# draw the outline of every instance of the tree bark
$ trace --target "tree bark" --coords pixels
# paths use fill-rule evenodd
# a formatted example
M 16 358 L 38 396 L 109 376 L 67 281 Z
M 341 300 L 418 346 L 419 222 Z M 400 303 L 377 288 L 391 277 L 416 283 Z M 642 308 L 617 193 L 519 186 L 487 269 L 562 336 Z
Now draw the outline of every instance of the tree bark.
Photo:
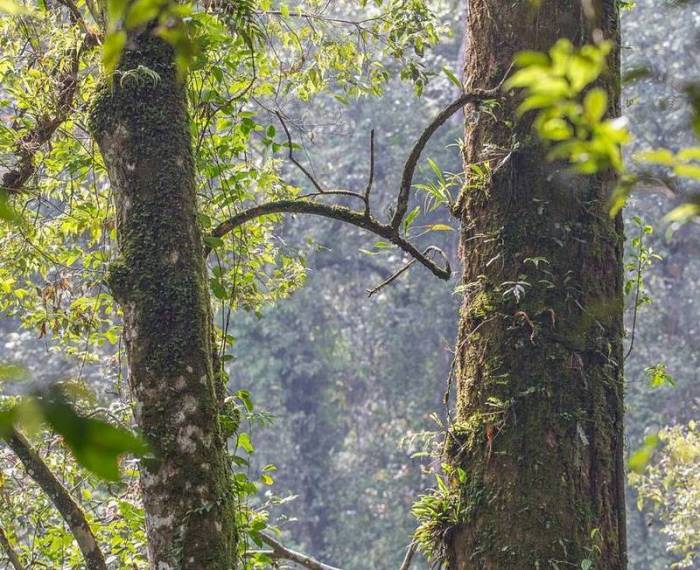
M 455 420 L 447 441 L 447 452 L 455 469 L 453 521 L 443 534 L 447 566 L 453 570 L 488 570 L 578 568 L 588 559 L 596 569 L 619 570 L 626 567 L 624 506 L 622 336 L 622 223 L 609 217 L 605 200 L 615 180 L 611 171 L 592 176 L 574 175 L 565 164 L 546 161 L 546 149 L 530 131 L 531 119 L 517 117 L 518 93 L 509 93 L 488 112 L 473 106 L 467 108 L 465 163 L 504 164 L 490 179 L 472 174 L 460 197 L 458 212 L 462 221 L 461 248 L 465 290 L 456 355 L 457 400 Z M 544 0 L 540 3 L 469 0 L 465 70 L 468 90 L 493 85 L 506 73 L 514 54 L 522 50 L 546 51 L 561 37 L 581 45 L 605 38 L 619 46 L 617 6 L 613 0 Z M 608 90 L 611 116 L 619 111 L 617 46 L 607 74 L 599 83 Z
M 218 419 L 217 375 L 212 362 L 212 320 L 201 233 L 196 220 L 197 211 L 194 163 L 184 85 L 176 78 L 172 49 L 147 29 L 131 34 L 116 73 L 99 88 L 91 112 L 91 130 L 104 158 L 116 202 L 119 258 L 111 267 L 108 282 L 124 313 L 124 331 L 129 367 L 129 382 L 138 424 L 154 450 L 155 459 L 142 464 L 141 481 L 146 518 L 150 564 L 153 569 L 230 569 L 236 567 L 234 505 L 225 440 Z

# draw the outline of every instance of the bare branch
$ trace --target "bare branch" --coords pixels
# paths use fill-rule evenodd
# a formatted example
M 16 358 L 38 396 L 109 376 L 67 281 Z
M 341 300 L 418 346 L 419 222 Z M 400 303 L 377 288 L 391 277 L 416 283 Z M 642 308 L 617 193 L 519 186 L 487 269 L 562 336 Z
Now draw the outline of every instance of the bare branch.
M 325 564 L 309 556 L 290 549 L 285 546 L 267 534 L 261 533 L 260 536 L 263 542 L 272 548 L 273 553 L 273 557 L 292 561 L 310 570 L 340 570 L 339 568 Z
M 369 200 L 373 182 L 375 158 L 374 157 L 374 134 L 375 132 L 373 128 L 370 133 L 370 165 L 368 181 L 364 194 L 365 210 L 365 215 L 368 216 L 370 215 L 370 202 Z
M 368 297 L 371 297 L 382 289 L 386 286 L 390 284 L 402 274 L 406 271 L 415 263 L 416 259 L 412 259 L 397 271 L 379 284 L 375 287 L 367 290 Z
M 482 101 L 496 96 L 500 90 L 511 69 L 510 66 L 503 78 L 496 87 L 484 90 L 479 89 L 464 93 L 457 99 L 445 107 L 433 120 L 421 134 L 405 162 L 395 211 L 391 221 L 391 226 L 398 229 L 406 214 L 408 207 L 410 191 L 413 183 L 413 179 L 419 158 L 428 141 L 437 130 L 441 126 L 453 115 L 467 104 Z
M 48 496 L 65 521 L 77 543 L 90 570 L 108 570 L 103 554 L 89 525 L 84 512 L 65 487 L 56 477 L 24 436 L 16 430 L 12 430 L 9 436 L 5 438 L 8 445 L 14 452 L 23 464 L 26 471 Z
M 331 23 L 347 25 L 362 29 L 363 24 L 381 19 L 380 17 L 368 18 L 360 20 L 351 20 L 329 17 L 319 14 L 290 12 L 286 14 L 278 10 L 266 10 L 255 13 L 259 16 L 265 15 L 268 16 L 278 16 L 302 18 L 309 20 L 319 20 L 326 23 Z
M 20 560 L 18 555 L 9 541 L 3 529 L 0 526 L 0 544 L 5 552 L 12 566 L 16 570 L 25 570 L 25 567 Z
M 409 570 L 410 567 L 417 548 L 416 542 L 412 542 L 407 549 L 406 554 L 402 563 L 399 570 Z
M 55 132 L 69 117 L 78 87 L 78 76 L 80 57 L 83 51 L 97 45 L 98 39 L 95 34 L 90 33 L 85 35 L 82 44 L 72 50 L 71 58 L 68 70 L 60 70 L 55 78 L 58 86 L 56 94 L 57 103 L 53 116 L 42 116 L 34 127 L 15 144 L 15 151 L 18 161 L 14 168 L 4 174 L 0 183 L 0 188 L 11 194 L 17 194 L 21 192 L 24 185 L 37 169 L 33 159 L 37 152 L 44 144 L 48 143 Z
M 364 213 L 343 206 L 323 204 L 306 199 L 314 196 L 308 195 L 291 200 L 280 200 L 250 207 L 219 224 L 212 233 L 212 237 L 220 238 L 250 220 L 271 214 L 300 213 L 317 215 L 339 220 L 358 226 L 390 241 L 417 260 L 439 278 L 446 280 L 451 277 L 451 268 L 448 259 L 438 248 L 432 247 L 422 252 L 401 235 L 399 229 L 407 211 L 411 186 L 416 167 L 421 154 L 428 141 L 439 127 L 450 117 L 468 103 L 480 101 L 496 96 L 509 73 L 510 67 L 497 86 L 491 89 L 478 89 L 463 94 L 439 113 L 423 132 L 414 146 L 405 164 L 395 212 L 389 224 L 383 224 L 371 216 L 369 199 L 374 175 L 374 130 L 370 134 L 370 169 L 368 183 L 363 195 L 352 192 L 337 191 L 333 193 L 360 197 L 365 203 Z M 290 161 L 297 166 L 313 185 L 319 194 L 326 193 L 310 172 L 294 158 L 292 136 L 281 113 L 276 111 L 277 116 L 287 136 Z M 395 279 L 413 264 L 409 263 L 377 288 L 370 291 L 370 295 Z M 440 266 L 427 257 L 428 252 L 439 253 L 444 260 L 444 267 Z M 210 253 L 211 247 L 205 246 L 205 255 Z
M 88 27 L 78 8 L 75 3 L 71 0 L 58 0 L 60 4 L 61 4 L 67 7 L 70 13 L 72 22 L 79 25 L 84 33 L 88 36 L 90 33 Z
M 384 281 L 374 288 L 367 291 L 369 298 L 386 286 L 390 284 L 411 267 L 417 259 L 415 257 L 397 271 L 384 280 Z M 444 252 L 436 246 L 430 246 L 421 253 L 426 257 L 431 253 L 436 253 L 442 257 L 447 267 L 449 267 L 449 260 Z
M 300 170 L 302 171 L 307 178 L 313 185 L 319 193 L 324 193 L 324 191 L 320 184 L 316 181 L 312 174 L 300 163 L 296 159 L 293 154 L 293 143 L 290 132 L 280 112 L 275 110 L 275 112 L 284 130 L 288 140 L 288 149 L 289 147 L 288 157 L 293 164 Z
M 387 224 L 383 224 L 374 218 L 365 214 L 343 206 L 322 204 L 313 200 L 279 200 L 252 207 L 237 214 L 217 226 L 210 235 L 220 238 L 249 221 L 259 217 L 274 214 L 300 213 L 316 215 L 346 222 L 369 231 L 391 242 L 416 259 L 438 277 L 444 280 L 450 279 L 451 273 L 451 268 L 446 258 L 444 267 L 439 266 L 420 251 L 412 244 L 400 235 L 398 231 Z M 208 245 L 205 249 L 206 255 L 211 249 Z

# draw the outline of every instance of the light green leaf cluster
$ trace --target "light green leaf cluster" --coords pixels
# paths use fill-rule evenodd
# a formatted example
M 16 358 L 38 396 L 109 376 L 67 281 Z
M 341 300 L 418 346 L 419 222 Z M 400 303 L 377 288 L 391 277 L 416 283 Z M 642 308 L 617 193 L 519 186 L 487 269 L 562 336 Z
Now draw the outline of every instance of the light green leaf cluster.
M 693 180 L 700 180 L 700 147 L 696 146 L 682 149 L 675 153 L 667 149 L 656 149 L 638 153 L 635 158 L 642 162 L 659 165 L 670 168 L 676 176 L 689 178 Z M 689 200 L 673 209 L 666 215 L 665 220 L 669 222 L 685 222 L 700 215 L 700 194 L 696 194 Z
M 667 550 L 678 556 L 678 561 L 673 564 L 673 568 L 691 568 L 700 558 L 700 512 L 696 509 L 700 501 L 700 433 L 696 421 L 690 421 L 687 426 L 677 426 L 665 428 L 658 433 L 660 447 L 650 464 L 646 468 L 630 474 L 629 482 L 638 492 L 638 508 L 648 505 L 655 511 L 663 523 L 662 532 L 668 537 Z
M 622 147 L 631 140 L 623 118 L 607 118 L 609 103 L 606 90 L 594 83 L 604 78 L 612 45 L 608 41 L 575 49 L 569 40 L 562 39 L 547 53 L 525 51 L 517 54 L 514 63 L 519 68 L 506 83 L 506 88 L 524 88 L 525 97 L 518 110 L 522 114 L 532 111 L 536 112 L 534 126 L 540 138 L 551 143 L 550 159 L 563 159 L 569 161 L 578 172 L 593 174 L 611 167 L 621 175 L 610 201 L 611 215 L 617 215 L 641 177 L 628 171 L 622 160 Z M 671 169 L 674 175 L 700 181 L 700 147 L 694 146 L 674 152 L 668 149 L 655 149 L 638 153 L 635 158 L 638 162 L 659 165 Z M 684 222 L 700 216 L 700 195 L 696 194 L 670 211 L 665 218 L 665 222 Z M 693 85 L 686 89 L 694 112 L 692 127 L 700 136 L 700 98 L 697 86 Z
M 541 138 L 552 143 L 549 158 L 568 160 L 578 172 L 589 174 L 608 168 L 623 171 L 621 148 L 630 138 L 623 121 L 615 118 L 605 118 L 608 112 L 608 99 L 605 89 L 592 85 L 606 68 L 606 60 L 612 48 L 609 42 L 575 48 L 570 41 L 563 39 L 557 42 L 547 54 L 536 52 L 520 52 L 515 59 L 515 65 L 519 68 L 506 83 L 506 88 L 525 88 L 526 96 L 518 110 L 521 115 L 529 111 L 537 111 L 534 126 Z

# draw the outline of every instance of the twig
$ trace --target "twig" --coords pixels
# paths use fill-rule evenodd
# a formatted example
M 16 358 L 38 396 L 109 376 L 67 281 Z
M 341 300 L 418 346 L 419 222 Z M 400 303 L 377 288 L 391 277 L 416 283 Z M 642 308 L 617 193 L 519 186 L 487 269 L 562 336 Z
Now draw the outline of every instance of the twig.
M 341 570 L 339 568 L 325 564 L 307 555 L 288 548 L 267 534 L 261 533 L 260 536 L 262 541 L 272 548 L 274 557 L 291 561 L 311 570 Z
M 414 542 L 412 542 L 407 549 L 406 553 L 399 570 L 409 570 L 418 545 Z
M 84 512 L 65 487 L 56 477 L 24 436 L 16 430 L 12 430 L 10 434 L 5 438 L 8 445 L 21 461 L 30 477 L 35 481 L 48 496 L 68 526 L 82 553 L 87 567 L 91 570 L 108 570 L 103 554 L 89 525 Z
M 635 341 L 636 329 L 640 295 L 642 282 L 642 265 L 643 243 L 643 238 L 644 234 L 641 230 L 639 240 L 638 261 L 636 274 L 636 286 L 632 326 L 630 344 L 627 351 L 624 355 L 623 362 L 625 362 L 631 354 L 633 350 Z
M 369 298 L 386 286 L 390 284 L 402 274 L 410 268 L 417 259 L 415 257 L 397 271 L 384 280 L 384 281 L 374 288 L 367 290 L 368 296 Z M 443 251 L 436 246 L 428 246 L 421 254 L 426 257 L 430 253 L 438 253 L 444 260 L 447 266 L 449 266 L 449 262 L 447 257 Z
M 259 16 L 265 15 L 270 16 L 278 16 L 302 18 L 309 20 L 319 20 L 328 23 L 332 23 L 348 25 L 361 29 L 363 24 L 381 19 L 380 17 L 369 18 L 361 20 L 350 20 L 338 18 L 328 17 L 318 14 L 302 13 L 294 12 L 284 13 L 278 10 L 267 10 L 255 12 Z
M 368 181 L 364 194 L 365 210 L 365 216 L 370 217 L 370 202 L 369 200 L 373 182 L 374 174 L 375 157 L 374 154 L 374 134 L 375 132 L 373 128 L 370 132 L 370 165 Z
M 307 178 L 313 185 L 319 193 L 325 193 L 323 189 L 310 172 L 300 163 L 296 159 L 293 154 L 293 141 L 289 130 L 280 112 L 275 110 L 275 112 L 284 130 L 288 140 L 288 146 L 289 150 L 288 155 L 289 160 L 296 165 L 298 169 L 302 171 Z
M 416 259 L 412 259 L 397 271 L 374 288 L 367 290 L 368 297 L 371 297 L 382 289 L 386 286 L 390 284 L 402 274 L 406 271 L 415 263 Z
M 71 15 L 71 20 L 75 23 L 79 25 L 82 30 L 86 35 L 90 34 L 88 27 L 83 17 L 75 3 L 71 0 L 58 0 L 58 2 L 68 8 Z
M 0 544 L 4 550 L 10 562 L 15 570 L 26 570 L 19 557 L 17 553 L 9 541 L 2 527 L 0 527 Z

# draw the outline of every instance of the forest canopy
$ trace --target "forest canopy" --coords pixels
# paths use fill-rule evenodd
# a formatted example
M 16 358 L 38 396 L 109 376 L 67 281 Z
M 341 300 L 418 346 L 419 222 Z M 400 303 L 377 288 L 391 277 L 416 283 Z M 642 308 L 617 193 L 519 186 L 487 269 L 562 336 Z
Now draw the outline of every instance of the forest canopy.
M 496 0 L 341 0 L 173 2 L 169 0 L 0 0 L 0 331 L 0 568 L 158 568 L 467 569 L 574 568 L 589 570 L 695 568 L 700 562 L 696 256 L 700 210 L 700 69 L 692 56 L 700 14 L 698 2 L 500 2 Z

